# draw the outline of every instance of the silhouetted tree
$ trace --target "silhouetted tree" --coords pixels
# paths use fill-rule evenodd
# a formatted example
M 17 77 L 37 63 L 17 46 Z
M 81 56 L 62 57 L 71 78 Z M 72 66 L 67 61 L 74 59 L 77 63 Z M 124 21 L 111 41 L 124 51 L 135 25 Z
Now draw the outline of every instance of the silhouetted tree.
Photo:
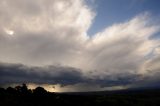
M 8 87 L 6 90 L 6 91 L 9 95 L 13 95 L 17 94 L 17 93 L 16 89 L 12 88 L 13 87 Z
M 4 88 L 0 88 L 0 95 L 5 95 L 6 91 Z
M 22 86 L 16 86 L 15 88 L 16 90 L 21 92 L 29 90 L 28 89 L 26 84 L 22 84 Z
M 27 94 L 29 93 L 28 89 L 26 84 L 22 84 L 21 91 L 22 93 Z
M 42 87 L 38 87 L 34 89 L 33 92 L 35 95 L 42 96 L 47 94 L 47 91 Z

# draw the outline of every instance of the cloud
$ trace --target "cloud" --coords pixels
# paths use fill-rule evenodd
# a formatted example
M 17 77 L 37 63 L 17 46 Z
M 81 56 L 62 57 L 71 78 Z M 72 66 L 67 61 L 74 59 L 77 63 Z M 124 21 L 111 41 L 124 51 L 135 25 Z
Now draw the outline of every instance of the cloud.
M 70 67 L 53 66 L 43 67 L 28 67 L 24 65 L 20 64 L 9 64 L 1 63 L 0 66 L 0 73 L 1 79 L 0 83 L 3 84 L 11 83 L 9 84 L 16 83 L 21 83 L 25 82 L 28 83 L 45 84 L 57 84 L 68 85 L 77 83 L 82 82 L 85 80 L 85 79 L 79 69 L 77 69 Z
M 83 0 L 43 0 L 34 0 L 36 1 L 28 0 L 16 0 L 13 2 L 9 0 L 1 0 L 0 3 L 1 16 L 0 21 L 1 26 L 0 27 L 1 34 L 0 35 L 0 50 L 1 48 L 0 56 L 0 60 L 5 62 L 18 63 L 22 63 L 32 65 L 38 65 L 59 64 L 63 64 L 70 65 L 75 62 L 69 58 L 75 58 L 81 51 L 84 45 L 85 40 L 88 38 L 86 33 L 94 17 L 94 12 L 87 6 Z M 8 31 L 13 33 L 12 36 L 8 33 Z
M 102 70 L 108 72 L 108 71 L 113 72 L 129 72 L 133 73 L 141 71 L 143 71 L 139 68 L 142 67 L 145 61 L 149 61 L 145 58 L 151 53 L 151 51 L 159 45 L 159 41 L 155 39 L 149 39 L 150 36 L 152 36 L 159 31 L 159 26 L 157 26 L 151 25 L 150 20 L 147 13 L 146 14 L 140 15 L 135 17 L 129 21 L 122 23 L 116 24 L 108 28 L 107 28 L 103 31 L 96 34 L 90 41 L 88 45 L 88 56 L 90 59 L 90 68 L 96 69 L 95 68 L 98 67 L 97 69 Z
M 106 86 L 121 85 L 125 85 L 130 83 L 134 80 L 135 80 L 136 75 L 123 74 L 119 74 L 112 76 L 107 76 L 104 78 L 97 77 L 91 78 L 84 76 L 80 69 L 73 68 L 73 67 L 55 66 L 51 65 L 53 66 L 37 67 L 31 67 L 20 64 L 13 64 L 5 63 L 1 63 L 0 66 L 0 83 L 1 85 L 5 84 L 20 83 L 26 83 L 45 84 L 59 84 L 63 86 L 69 85 L 84 84 L 96 85 L 97 84 L 101 86 Z
M 102 77 L 100 76 L 92 76 L 92 78 L 91 78 L 87 76 L 82 73 L 82 70 L 71 67 L 58 66 L 54 66 L 36 67 L 27 66 L 22 64 L 18 64 L 0 63 L 0 86 L 3 86 L 17 84 L 25 83 L 29 84 L 29 87 L 34 87 L 38 85 L 44 86 L 47 89 L 51 91 L 59 91 L 63 92 L 66 91 L 90 91 L 111 90 L 125 89 L 129 88 L 142 87 L 148 86 L 146 87 L 158 86 L 160 86 L 158 83 L 160 80 L 159 78 L 160 74 L 159 72 L 154 73 L 152 72 L 151 71 L 150 76 L 143 76 L 139 74 L 123 73 L 116 74 L 110 75 L 106 75 Z M 54 90 L 53 89 L 53 84 L 54 86 Z
M 57 84 L 57 83 L 67 85 L 83 83 L 98 84 L 102 86 L 116 86 L 131 84 L 145 78 L 157 75 L 159 75 L 160 65 L 159 61 L 160 57 L 159 46 L 160 46 L 159 39 L 151 39 L 151 37 L 157 34 L 160 30 L 159 24 L 154 24 L 152 17 L 149 13 L 143 13 L 134 17 L 131 19 L 121 23 L 117 23 L 113 25 L 94 35 L 88 37 L 87 32 L 91 25 L 96 14 L 87 4 L 85 0 L 19 0 L 12 1 L 8 0 L 0 0 L 0 7 L 0 61 L 4 64 L 1 64 L 1 83 L 11 83 L 27 81 L 27 82 Z M 12 63 L 9 65 L 3 65 L 6 63 Z M 22 65 L 14 65 L 16 64 L 24 64 Z

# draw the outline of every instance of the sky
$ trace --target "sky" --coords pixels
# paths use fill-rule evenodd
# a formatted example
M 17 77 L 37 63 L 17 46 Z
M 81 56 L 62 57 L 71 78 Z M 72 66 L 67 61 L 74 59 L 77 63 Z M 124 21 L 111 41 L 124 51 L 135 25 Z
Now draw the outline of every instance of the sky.
M 160 87 L 159 83 L 160 79 L 160 17 L 159 8 L 160 0 L 78 0 L 5 0 L 1 0 L 0 3 L 0 86 L 17 85 L 15 84 L 27 83 L 30 88 L 33 88 L 37 86 L 42 86 L 50 91 L 57 92 L 95 91 L 108 90 L 115 90 L 132 88 L 151 87 Z
M 139 14 L 146 12 L 150 12 L 151 15 L 152 13 L 152 17 L 155 18 L 160 17 L 159 12 L 160 6 L 159 8 L 160 2 L 159 0 L 89 0 L 88 4 L 92 4 L 92 8 L 94 8 L 96 12 L 97 13 L 93 23 L 88 32 L 88 34 L 92 36 L 93 35 L 111 25 L 117 23 L 124 22 Z

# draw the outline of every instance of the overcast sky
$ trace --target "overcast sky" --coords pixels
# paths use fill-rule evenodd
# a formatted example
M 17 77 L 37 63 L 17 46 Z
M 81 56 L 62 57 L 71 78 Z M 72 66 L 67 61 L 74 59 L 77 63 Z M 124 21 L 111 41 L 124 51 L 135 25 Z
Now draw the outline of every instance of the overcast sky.
M 159 86 L 158 83 L 160 80 L 160 34 L 160 15 L 159 10 L 160 0 L 118 0 L 120 1 L 112 0 L 0 0 L 0 85 L 26 83 L 30 83 L 30 86 L 34 85 L 45 85 L 49 90 L 62 91 L 80 91 L 103 90 L 125 89 L 131 87 L 142 87 Z M 55 87 L 48 88 L 51 86 L 57 86 Z

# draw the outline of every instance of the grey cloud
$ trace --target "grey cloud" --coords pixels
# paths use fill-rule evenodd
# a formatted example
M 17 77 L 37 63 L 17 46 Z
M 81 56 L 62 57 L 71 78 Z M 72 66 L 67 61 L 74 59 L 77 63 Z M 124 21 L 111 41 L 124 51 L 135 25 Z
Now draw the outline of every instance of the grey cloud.
M 131 84 L 132 83 L 137 81 L 138 75 L 123 73 L 125 74 L 118 74 L 110 76 L 105 76 L 104 78 L 100 78 L 100 76 L 95 76 L 92 78 L 90 78 L 86 76 L 82 73 L 80 69 L 72 68 L 74 67 L 55 66 L 36 67 L 29 67 L 21 64 L 17 64 L 1 63 L 0 66 L 0 82 L 1 86 L 3 84 L 22 83 L 26 83 L 45 84 L 60 84 L 64 86 L 68 85 L 83 84 L 81 83 L 92 85 L 98 85 L 103 87 L 110 86 L 115 86 Z
M 77 83 L 82 82 L 86 79 L 84 79 L 82 74 L 79 69 L 68 67 L 55 66 L 39 67 L 28 67 L 24 65 L 20 64 L 0 64 L 0 82 L 1 84 L 10 83 L 10 84 L 15 83 L 30 83 L 47 84 L 56 84 L 58 83 L 64 85 L 74 84 Z

